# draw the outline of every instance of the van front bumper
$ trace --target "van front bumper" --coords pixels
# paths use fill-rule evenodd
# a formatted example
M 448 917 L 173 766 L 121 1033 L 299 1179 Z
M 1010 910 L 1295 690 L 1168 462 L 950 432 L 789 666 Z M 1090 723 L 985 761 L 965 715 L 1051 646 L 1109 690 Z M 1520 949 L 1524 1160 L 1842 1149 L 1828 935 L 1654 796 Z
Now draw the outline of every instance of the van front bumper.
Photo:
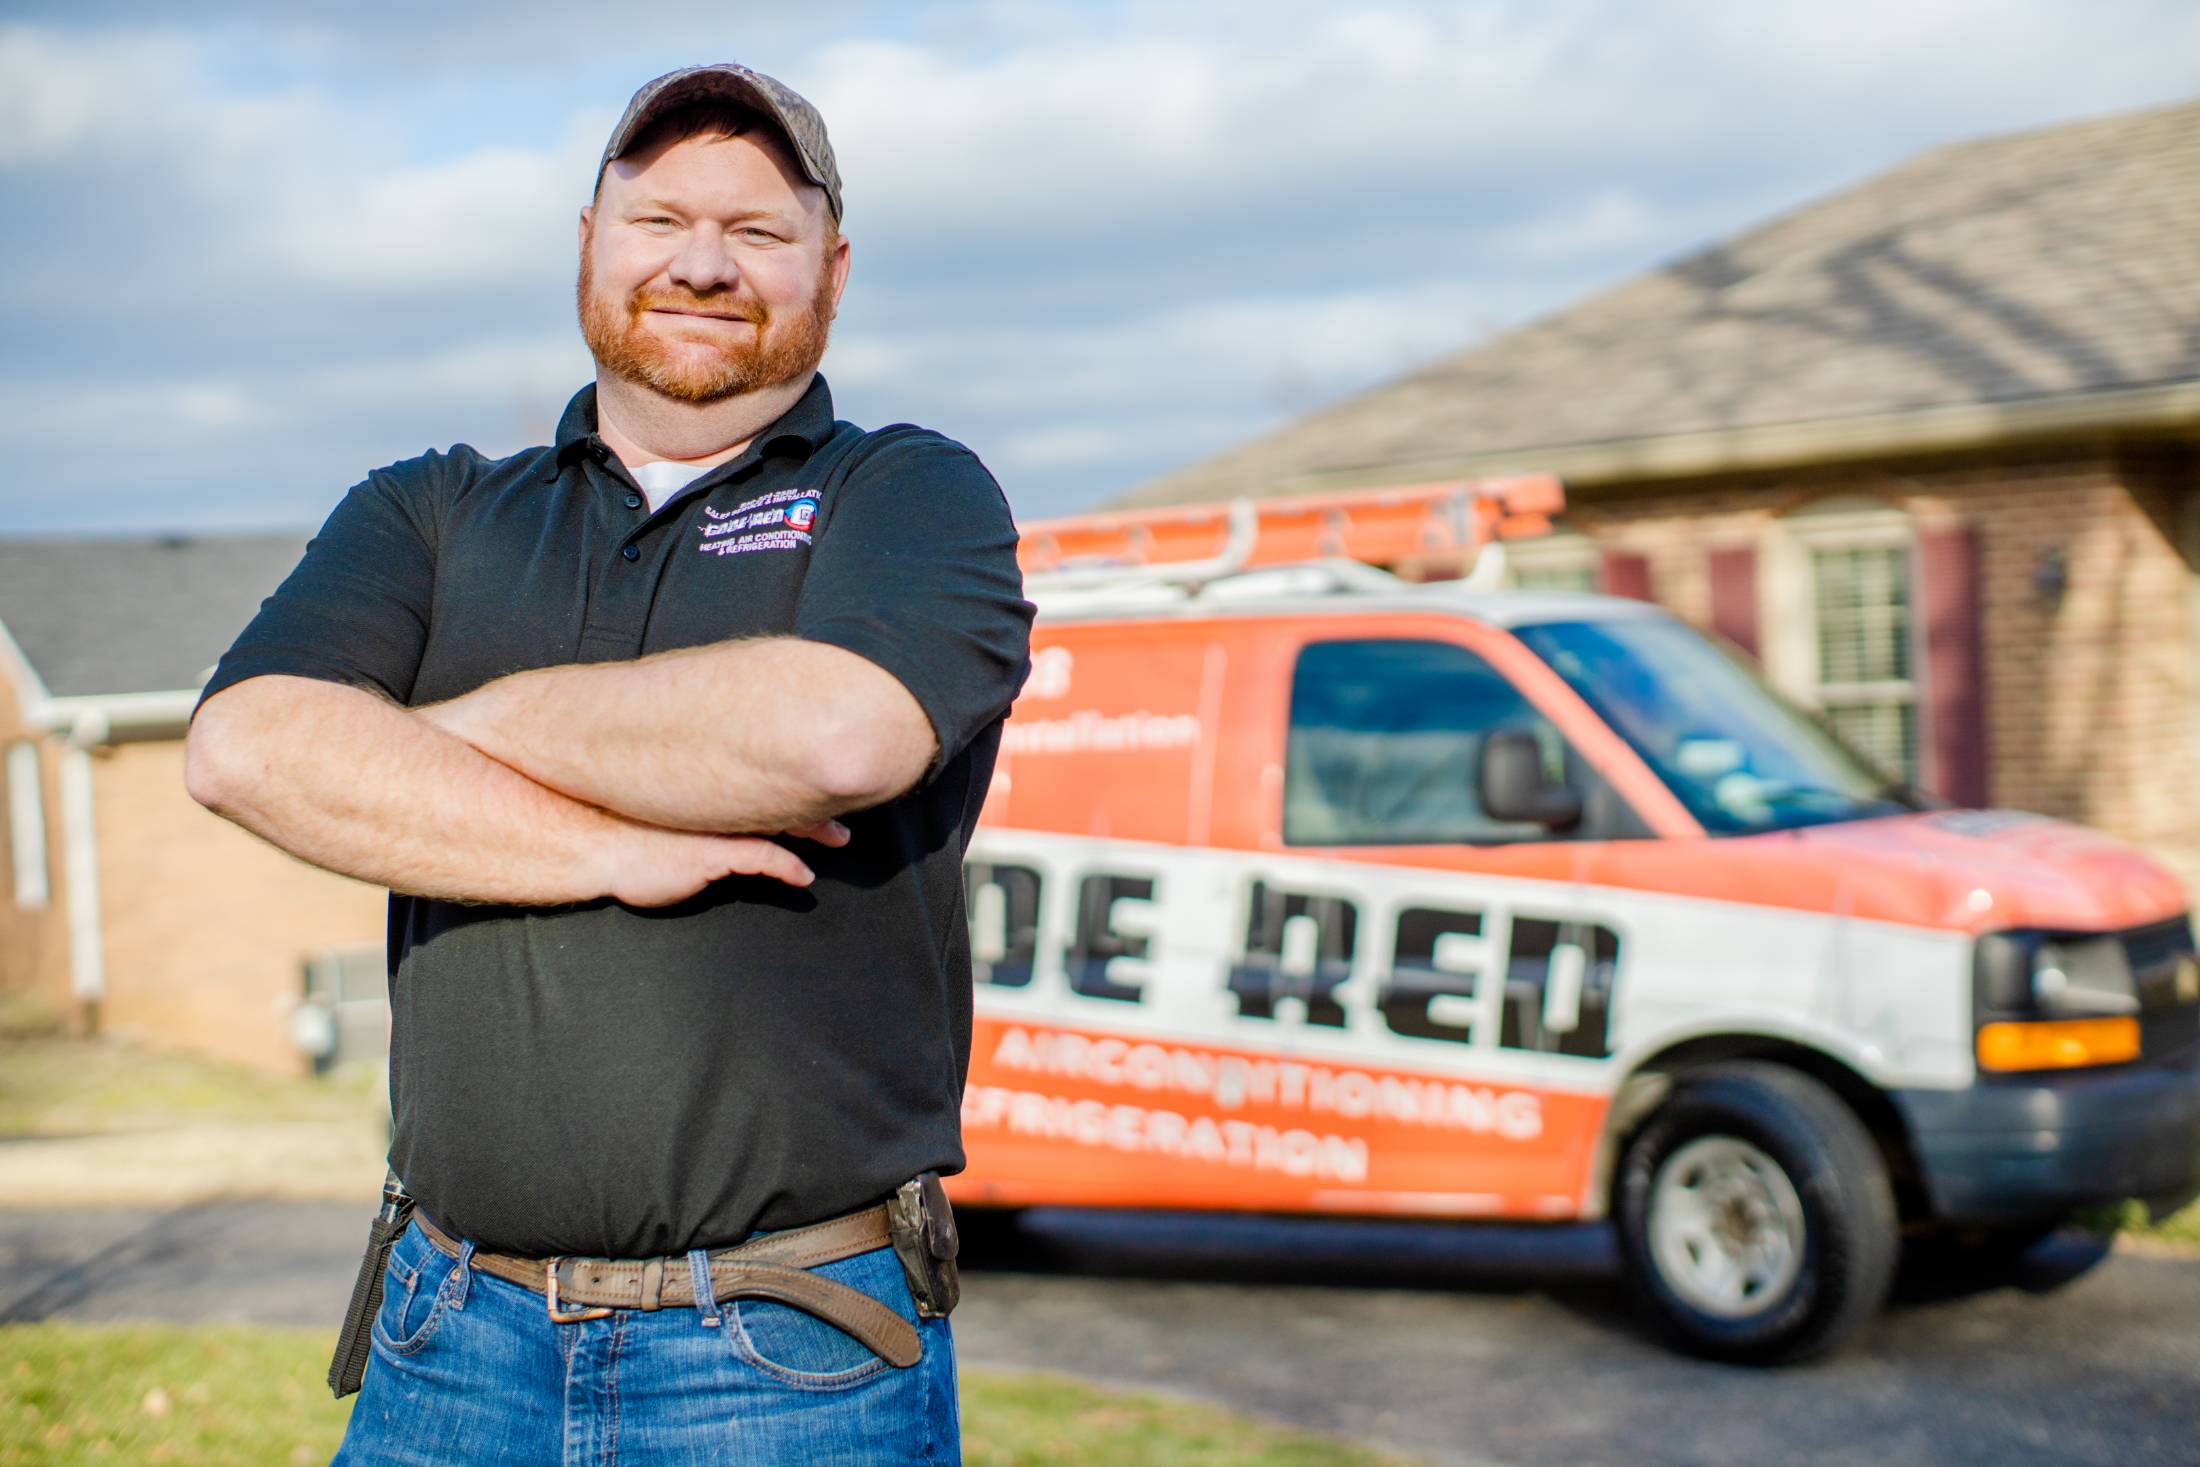
M 1954 1222 L 2001 1222 L 2052 1218 L 2089 1205 L 2138 1198 L 2159 1214 L 2200 1195 L 2200 1045 L 2177 1060 L 2112 1071 L 1981 1081 L 1961 1090 L 1896 1090 L 1891 1093 L 1909 1128 L 1935 1217 Z

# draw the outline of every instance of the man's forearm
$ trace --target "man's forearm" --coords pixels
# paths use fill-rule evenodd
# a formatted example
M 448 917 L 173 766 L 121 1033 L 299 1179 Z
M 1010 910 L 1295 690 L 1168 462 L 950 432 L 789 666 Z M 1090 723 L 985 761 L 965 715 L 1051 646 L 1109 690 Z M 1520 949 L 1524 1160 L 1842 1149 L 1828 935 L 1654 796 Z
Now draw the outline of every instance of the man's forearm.
M 550 791 L 413 713 L 356 688 L 305 678 L 269 676 L 247 680 L 210 698 L 194 719 L 187 751 L 186 784 L 200 803 L 311 864 L 405 892 L 449 900 L 545 906 L 608 896 L 639 907 L 679 902 L 728 875 L 755 875 L 806 886 L 813 873 L 795 853 L 773 840 L 661 829 Z M 799 832 L 825 845 L 842 844 L 847 832 L 835 826 Z
M 937 747 L 929 723 L 911 695 L 886 673 L 850 652 L 793 638 L 769 638 L 694 648 L 630 662 L 564 666 L 514 674 L 419 714 L 550 789 L 654 825 L 687 830 L 793 830 L 891 797 L 915 783 Z
M 620 818 L 544 788 L 407 711 L 363 690 L 312 679 L 273 676 L 248 680 L 210 699 L 193 722 L 188 776 L 193 795 L 225 817 L 311 864 L 405 892 L 464 901 L 551 905 L 605 895 L 609 884 L 605 864 Z

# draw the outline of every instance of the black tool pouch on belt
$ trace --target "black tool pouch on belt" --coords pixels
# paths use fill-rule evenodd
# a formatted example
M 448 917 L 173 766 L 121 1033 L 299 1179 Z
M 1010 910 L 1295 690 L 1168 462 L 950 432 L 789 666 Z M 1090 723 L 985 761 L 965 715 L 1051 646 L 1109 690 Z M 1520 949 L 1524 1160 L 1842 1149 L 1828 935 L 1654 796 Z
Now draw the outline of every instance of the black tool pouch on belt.
M 334 1397 L 340 1399 L 359 1390 L 371 1347 L 371 1327 L 380 1307 L 389 1255 L 410 1221 L 415 1204 L 393 1172 L 386 1177 L 381 1208 L 371 1224 L 369 1241 L 335 1347 L 327 1380 Z
M 945 1318 L 959 1301 L 959 1276 L 956 1260 L 960 1248 L 952 1212 L 937 1174 L 925 1173 L 900 1187 L 889 1204 L 890 1230 L 893 1247 L 902 1265 L 920 1317 Z

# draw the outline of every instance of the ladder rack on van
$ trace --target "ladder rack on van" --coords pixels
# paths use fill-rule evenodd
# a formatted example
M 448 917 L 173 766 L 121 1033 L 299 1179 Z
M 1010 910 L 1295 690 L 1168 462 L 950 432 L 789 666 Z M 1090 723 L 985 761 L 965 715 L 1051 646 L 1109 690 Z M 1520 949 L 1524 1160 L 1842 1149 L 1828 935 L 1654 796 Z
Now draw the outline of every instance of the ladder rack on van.
M 1563 484 L 1554 475 L 1536 474 L 1424 485 L 1100 513 L 1035 522 L 1023 528 L 1018 557 L 1030 593 L 1155 585 L 1196 588 L 1249 569 L 1341 560 L 1368 566 L 1409 560 L 1454 559 L 1466 568 L 1489 544 L 1546 532 L 1564 504 Z

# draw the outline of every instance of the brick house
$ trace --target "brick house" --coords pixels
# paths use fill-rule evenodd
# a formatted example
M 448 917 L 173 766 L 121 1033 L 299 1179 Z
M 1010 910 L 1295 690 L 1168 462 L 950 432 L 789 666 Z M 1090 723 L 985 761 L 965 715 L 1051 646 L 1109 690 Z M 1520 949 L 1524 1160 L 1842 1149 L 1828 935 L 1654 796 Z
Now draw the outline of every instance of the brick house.
M 221 653 L 303 552 L 305 535 L 269 536 L 0 540 L 0 750 L 4 750 L 6 838 L 0 868 L 0 992 L 24 994 L 85 1030 L 103 1029 L 292 1073 L 310 1063 L 292 1033 L 306 961 L 337 950 L 380 951 L 386 902 L 382 890 L 309 867 L 201 809 L 183 789 L 183 736 L 198 690 Z
M 1137 489 L 1119 503 L 1143 506 L 1545 469 L 1566 479 L 1570 504 L 1558 534 L 1514 549 L 1508 574 L 1523 585 L 1596 589 L 1658 601 L 1759 658 L 1768 676 L 1892 772 L 1958 802 L 2025 808 L 2103 828 L 2154 850 L 2200 891 L 2200 102 L 1939 148 L 1852 188 Z

